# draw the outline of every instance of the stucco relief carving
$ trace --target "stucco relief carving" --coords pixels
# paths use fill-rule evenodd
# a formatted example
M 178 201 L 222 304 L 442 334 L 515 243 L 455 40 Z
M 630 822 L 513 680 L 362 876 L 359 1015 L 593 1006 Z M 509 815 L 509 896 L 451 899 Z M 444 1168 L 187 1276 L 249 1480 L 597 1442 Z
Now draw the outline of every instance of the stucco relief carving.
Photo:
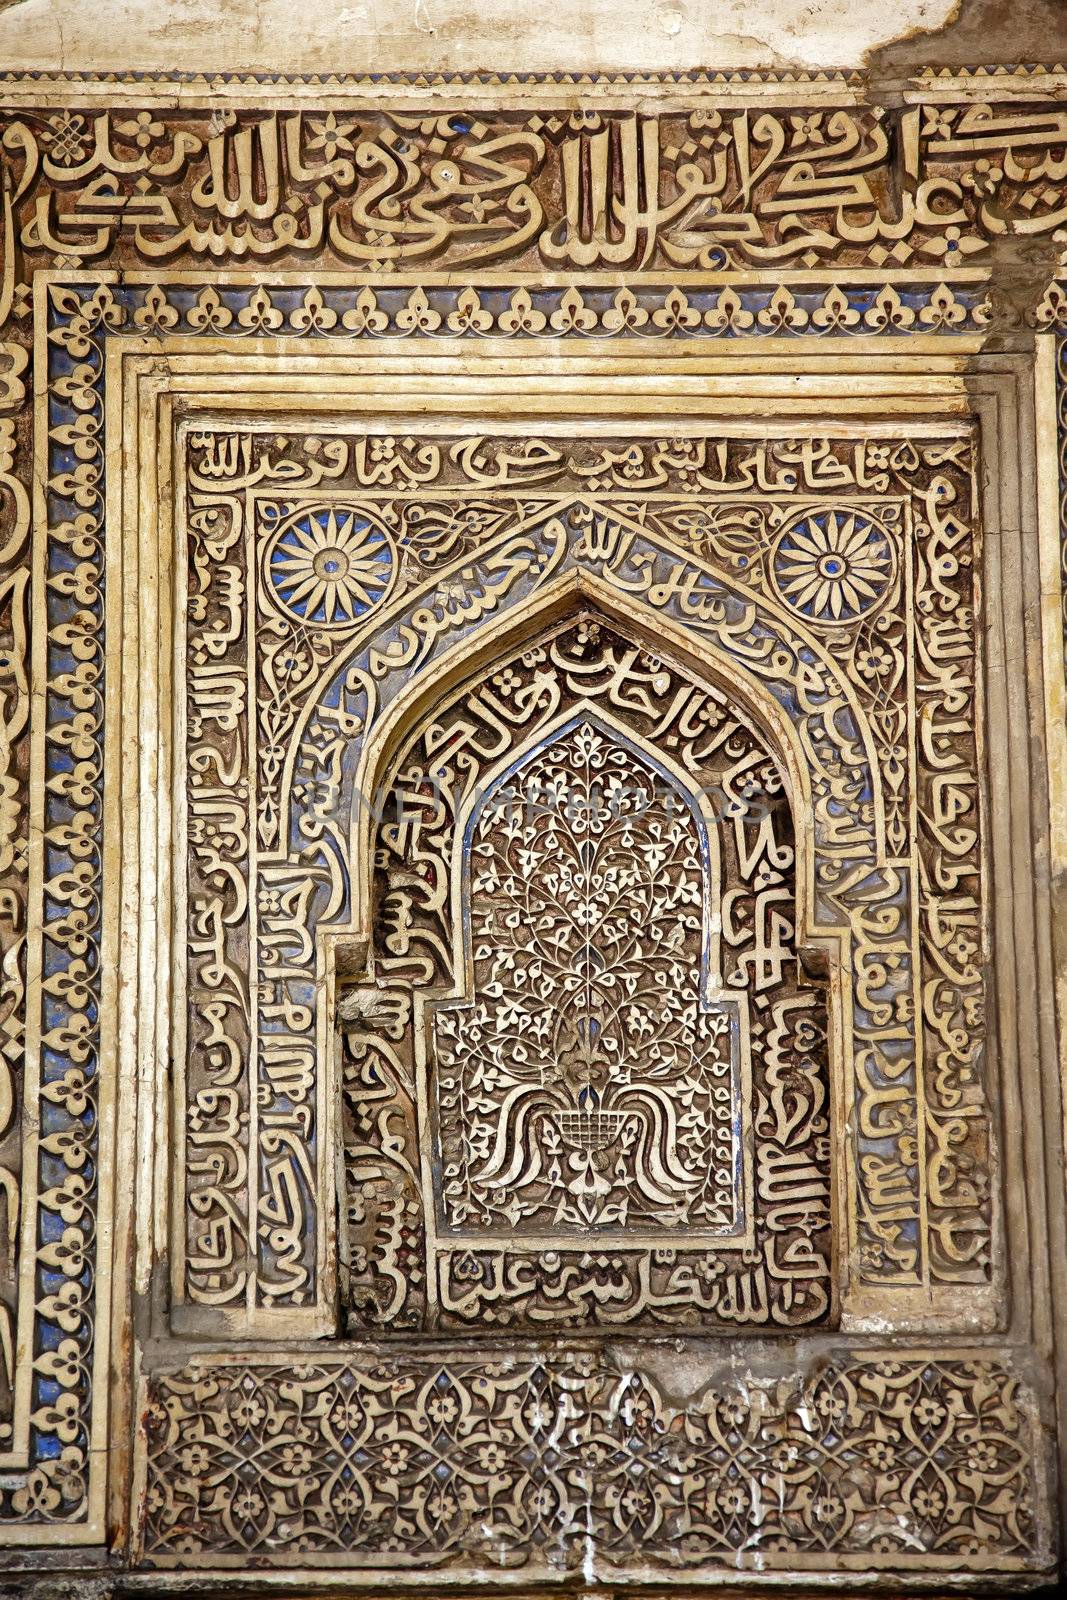
M 471 1325 L 711 1327 L 772 1320 L 784 1326 L 818 1320 L 829 1312 L 829 1096 L 825 999 L 804 976 L 797 956 L 793 832 L 783 776 L 763 737 L 719 689 L 695 683 L 596 613 L 580 614 L 495 660 L 457 700 L 436 706 L 388 771 L 385 813 L 376 830 L 376 970 L 387 995 L 450 984 L 458 999 L 416 999 L 418 1024 L 387 1044 L 367 1023 L 348 1029 L 345 1092 L 352 1136 L 394 1097 L 395 1119 L 380 1122 L 376 1139 L 352 1137 L 353 1326 L 391 1326 L 403 1306 L 415 1315 L 410 1255 L 390 1233 L 394 1206 L 429 1230 L 432 1319 Z
M 1022 1164 L 1012 1086 L 1042 1052 L 1013 1037 L 1012 998 L 1031 949 L 993 904 L 1044 823 L 987 803 L 983 654 L 1012 663 L 1012 710 L 1025 721 L 1006 534 L 983 553 L 970 366 L 989 328 L 1018 329 L 998 298 L 1002 241 L 1051 239 L 1064 222 L 1064 113 L 1040 73 L 909 90 L 899 106 L 840 105 L 841 84 L 757 103 L 739 82 L 640 113 L 609 98 L 586 112 L 497 84 L 481 112 L 359 104 L 367 86 L 340 85 L 330 104 L 163 105 L 155 84 L 133 105 L 18 85 L 0 137 L 0 1465 L 4 1539 L 101 1545 L 128 1498 L 131 1558 L 161 1567 L 438 1565 L 457 1584 L 501 1563 L 542 1581 L 590 1560 L 598 1576 L 718 1575 L 757 1548 L 767 1568 L 1037 1572 L 1048 1565 L 1046 1352 L 1025 1296 L 1040 1246 L 1004 1214 L 993 1127 L 1005 1105 L 1014 1182 L 1042 1216 L 1040 1163 Z M 323 406 L 343 364 L 373 346 L 390 372 L 595 352 L 588 415 L 405 408 L 404 379 L 380 413 Z M 655 402 L 596 410 L 634 350 L 692 361 L 703 382 L 742 346 L 748 363 L 813 362 L 805 409 L 735 421 Z M 818 388 L 859 353 L 886 381 L 839 420 Z M 681 1399 L 663 1375 L 664 1334 L 701 1369 Z M 566 777 L 594 814 L 523 807 Z M 739 1332 L 764 1364 L 725 1378 Z M 1033 314 L 1047 328 L 1067 313 L 1056 283 Z M 999 711 L 994 734 L 1025 765 L 1017 731 Z M 999 471 L 983 412 L 987 504 Z M 197 396 L 212 371 L 234 375 L 232 393 Z M 110 1276 L 116 1247 L 139 1304 Z M 158 714 L 133 733 L 139 692 Z
M 873 1562 L 896 1572 L 926 1565 L 957 1572 L 988 1562 L 1009 1564 L 1034 1545 L 1033 1506 L 1026 1461 L 1034 1439 L 1032 1410 L 1005 1372 L 965 1351 L 958 1359 L 903 1360 L 878 1351 L 869 1365 L 832 1358 L 817 1376 L 785 1383 L 725 1380 L 684 1407 L 673 1406 L 654 1379 L 624 1376 L 585 1353 L 553 1371 L 505 1355 L 492 1365 L 393 1359 L 372 1367 L 320 1362 L 294 1372 L 275 1367 L 201 1364 L 161 1382 L 150 1421 L 154 1445 L 148 1494 L 147 1559 L 152 1567 L 178 1566 L 209 1551 L 224 1568 L 241 1567 L 285 1541 L 312 1567 L 355 1561 L 369 1570 L 431 1566 L 446 1578 L 474 1564 L 492 1573 L 521 1571 L 534 1582 L 577 1572 L 593 1547 L 599 1572 L 617 1582 L 640 1577 L 652 1564 L 690 1582 L 746 1561 L 737 1553 L 755 1550 L 770 1571 L 835 1563 L 837 1573 Z
M 68 106 L 13 117 L 3 139 L 14 171 L 20 247 L 28 252 L 95 261 L 127 245 L 148 263 L 185 259 L 263 262 L 323 255 L 372 275 L 440 265 L 509 265 L 576 271 L 709 272 L 732 268 L 861 266 L 891 275 L 911 267 L 956 273 L 1007 233 L 1034 238 L 1062 227 L 1067 213 L 1063 184 L 1067 121 L 1054 100 L 979 102 L 793 108 L 702 105 L 663 115 L 614 108 L 386 111 L 366 104 L 348 111 L 223 112 L 222 119 L 159 107 L 130 114 Z
M 306 451 L 254 435 L 194 437 L 190 476 L 188 702 L 190 792 L 189 1297 L 206 1304 L 244 1297 L 255 1235 L 262 1302 L 305 1301 L 313 1289 L 308 1223 L 317 1203 L 314 1090 L 324 1019 L 316 929 L 378 923 L 374 955 L 390 982 L 427 983 L 477 958 L 470 871 L 454 855 L 461 797 L 541 724 L 543 707 L 596 706 L 590 683 L 633 724 L 640 740 L 735 800 L 729 742 L 703 771 L 700 716 L 727 722 L 755 777 L 769 749 L 748 715 L 660 663 L 643 667 L 622 637 L 596 647 L 584 680 L 558 643 L 542 665 L 525 649 L 493 657 L 457 712 L 430 701 L 424 747 L 390 775 L 367 766 L 360 753 L 380 719 L 466 630 L 514 609 L 519 616 L 554 583 L 587 574 L 628 604 L 675 621 L 679 639 L 744 678 L 748 705 L 789 718 L 793 772 L 763 782 L 813 809 L 798 889 L 802 938 L 849 951 L 854 981 L 834 985 L 838 1059 L 855 1099 L 860 1158 L 854 1174 L 855 1284 L 984 1282 L 990 1271 L 987 1125 L 972 1064 L 980 1048 L 982 915 L 976 871 L 980 842 L 973 720 L 973 510 L 967 435 L 929 442 L 633 440 L 314 438 Z M 352 1259 L 396 1284 L 356 1294 L 371 1316 L 423 1318 L 428 1182 L 414 1176 L 433 1151 L 448 1180 L 435 1205 L 443 1224 L 460 1227 L 458 1190 L 472 1178 L 441 1102 L 434 1135 L 414 1132 L 422 1090 L 410 1035 L 397 1025 L 360 1070 L 348 1069 L 352 1111 L 389 1193 L 380 1210 L 363 1180 L 352 1204 L 367 1230 Z M 739 888 L 724 888 L 715 939 L 756 993 L 795 956 L 790 884 L 777 881 L 792 848 L 763 829 L 735 847 L 754 883 L 750 927 L 731 918 Z M 253 906 L 258 969 L 259 1228 L 245 1225 L 247 1097 L 233 1041 L 251 1010 L 240 976 Z M 459 1011 L 435 1003 L 433 1048 L 463 1097 Z M 389 795 L 399 804 L 372 851 L 387 881 L 375 912 L 358 884 L 372 849 L 368 819 Z M 761 1264 L 723 1298 L 744 1318 L 770 1316 Z M 507 1302 L 524 1296 L 504 1283 L 521 1265 L 498 1255 L 465 1264 Z M 452 893 L 468 895 L 465 954 L 455 956 Z M 744 1006 L 735 1022 L 737 1085 L 748 1071 Z M 781 1315 L 786 1322 L 822 1314 L 825 1288 Z M 823 1203 L 819 1161 L 794 1177 Z M 258 609 L 251 680 L 244 593 Z M 247 778 L 248 727 L 259 727 L 255 786 Z M 442 1303 L 475 1304 L 449 1272 Z M 246 886 L 252 828 L 257 834 L 258 884 Z M 812 1136 L 826 1140 L 826 1108 L 812 1103 Z M 771 1278 L 805 1277 L 782 1251 Z M 787 1181 L 761 1173 L 766 1198 Z M 576 1035 L 561 1053 L 593 1050 Z M 711 1306 L 723 1286 L 699 1291 Z

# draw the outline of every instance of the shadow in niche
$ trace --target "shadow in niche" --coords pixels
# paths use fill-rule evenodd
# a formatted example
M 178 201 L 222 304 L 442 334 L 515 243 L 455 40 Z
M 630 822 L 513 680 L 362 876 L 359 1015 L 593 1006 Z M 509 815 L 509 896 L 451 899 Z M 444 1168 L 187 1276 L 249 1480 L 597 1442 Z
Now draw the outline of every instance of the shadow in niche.
M 797 937 L 795 836 L 788 781 L 770 740 L 730 694 L 594 611 L 571 615 L 499 656 L 420 713 L 391 755 L 373 799 L 373 933 L 365 972 L 341 989 L 346 1309 L 348 1332 L 467 1329 L 475 1331 L 788 1329 L 832 1320 L 829 1043 L 825 952 L 804 960 Z

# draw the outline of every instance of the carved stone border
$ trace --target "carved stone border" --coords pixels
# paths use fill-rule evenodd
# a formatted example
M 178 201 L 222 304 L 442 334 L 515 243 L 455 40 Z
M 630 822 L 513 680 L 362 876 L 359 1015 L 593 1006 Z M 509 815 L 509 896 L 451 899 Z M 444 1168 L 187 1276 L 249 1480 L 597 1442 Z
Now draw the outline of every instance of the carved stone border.
M 580 1572 L 587 1583 L 709 1578 L 770 1572 L 1023 1571 L 1045 1565 L 1043 1487 L 1032 1468 L 1038 1431 L 1033 1397 L 990 1352 L 869 1351 L 861 1358 L 825 1345 L 787 1381 L 753 1375 L 742 1355 L 682 1401 L 665 1370 L 632 1371 L 595 1353 L 574 1351 L 549 1363 L 504 1353 L 491 1367 L 452 1351 L 419 1358 L 317 1360 L 278 1367 L 234 1357 L 159 1375 L 151 1387 L 144 1560 L 150 1567 L 233 1569 L 289 1548 L 304 1570 L 357 1567 L 368 1585 L 433 1572 L 438 1585 L 489 1570 L 506 1581 L 557 1584 Z

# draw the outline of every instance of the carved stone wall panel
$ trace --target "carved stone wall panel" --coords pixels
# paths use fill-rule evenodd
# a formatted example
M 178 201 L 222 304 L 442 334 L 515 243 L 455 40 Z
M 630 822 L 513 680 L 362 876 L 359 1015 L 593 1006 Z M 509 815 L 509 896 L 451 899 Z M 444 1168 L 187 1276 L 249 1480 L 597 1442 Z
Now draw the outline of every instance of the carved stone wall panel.
M 289 103 L 251 84 L 165 106 L 158 86 L 7 82 L 0 223 L 0 1506 L 9 1543 L 52 1545 L 62 1571 L 79 1543 L 156 1571 L 348 1567 L 383 1581 L 431 1564 L 452 1584 L 501 1570 L 534 1584 L 791 1572 L 1036 1577 L 1054 1560 L 1047 1452 L 1053 1383 L 1047 1260 L 1061 1229 L 1042 757 L 1062 682 L 1033 664 L 1027 324 L 1053 328 L 1067 307 L 1058 281 L 1020 321 L 1004 243 L 1034 248 L 1034 302 L 1054 274 L 1064 214 L 1062 75 L 989 73 L 857 104 L 853 85 L 694 81 L 637 112 L 624 87 L 482 86 L 476 110 L 430 102 L 426 86 L 303 85 Z M 375 408 L 343 376 L 370 349 L 396 385 Z M 452 403 L 421 397 L 449 369 Z M 557 383 L 559 418 L 535 398 Z
M 223 943 L 202 946 L 216 980 L 204 989 L 192 968 L 190 1039 L 208 1039 L 208 1074 L 190 1088 L 190 1290 L 194 1301 L 246 1293 L 229 1230 L 245 1201 L 237 1047 L 219 1050 L 220 1004 L 248 1010 L 243 991 L 226 989 L 243 967 L 246 904 L 259 906 L 262 1087 L 255 1096 L 260 1128 L 293 1124 L 293 1099 L 270 1109 L 277 1082 L 296 1072 L 299 1104 L 310 1105 L 317 1040 L 329 1036 L 314 936 L 324 905 L 332 927 L 370 930 L 373 912 L 353 906 L 350 882 L 362 851 L 359 825 L 396 785 L 359 762 L 377 707 L 412 683 L 462 629 L 528 606 L 567 574 L 596 576 L 637 611 L 674 617 L 708 655 L 770 688 L 762 715 L 783 711 L 800 739 L 792 754 L 816 822 L 801 896 L 816 940 L 821 926 L 849 938 L 856 986 L 837 1026 L 852 1055 L 858 1125 L 869 1142 L 856 1170 L 857 1284 L 982 1282 L 989 1276 L 989 1209 L 970 1179 L 987 1170 L 989 1152 L 972 1060 L 979 1049 L 981 909 L 974 863 L 980 842 L 973 697 L 973 492 L 966 434 L 922 443 L 681 438 L 656 442 L 312 437 L 310 458 L 289 439 L 282 460 L 270 435 L 194 435 L 190 472 L 189 821 L 191 858 L 202 850 L 203 816 L 231 815 L 232 905 L 189 889 L 191 952 L 215 904 Z M 261 1235 L 275 1249 L 288 1224 L 293 1277 L 285 1287 L 265 1264 L 262 1294 L 313 1294 L 304 1221 L 315 1201 L 313 1141 L 286 1133 L 293 1160 L 270 1133 L 261 1166 Z M 447 916 L 419 931 L 433 896 L 409 889 L 413 870 L 440 886 L 451 868 L 405 861 L 378 914 L 385 967 L 432 981 L 435 955 L 453 939 Z M 485 730 L 465 737 L 466 782 L 485 749 L 500 748 L 502 687 L 528 666 L 501 655 L 487 674 L 493 712 L 475 695 L 465 709 Z M 254 684 L 226 660 L 252 662 L 238 617 L 243 571 L 260 587 Z M 236 754 L 253 700 L 263 728 L 255 794 Z M 391 1260 L 414 1221 L 407 1185 L 400 1185 L 390 1234 L 370 1251 Z M 775 961 L 774 886 L 762 892 L 755 961 Z M 631 702 L 662 674 L 669 705 L 683 693 L 662 665 L 638 670 Z M 215 627 L 226 648 L 206 649 L 201 625 L 216 595 L 229 619 Z M 922 981 L 922 919 L 937 932 L 920 1006 L 907 989 Z M 261 889 L 244 891 L 254 808 Z M 221 1239 L 229 1280 L 210 1259 L 202 1287 L 200 1254 Z M 915 655 L 906 639 L 906 618 L 927 613 Z M 247 529 L 243 567 L 221 560 Z M 924 1205 L 931 1174 L 939 1208 L 931 1228 Z M 925 776 L 918 727 L 939 765 Z M 693 739 L 670 731 L 694 768 Z M 539 498 L 516 496 L 514 481 L 537 487 Z M 920 1143 L 920 1103 L 932 1118 Z M 939 1096 L 954 1112 L 938 1124 Z M 350 846 L 343 818 L 357 819 Z M 417 1143 L 403 1161 L 419 1167 Z M 943 904 L 934 885 L 954 886 Z

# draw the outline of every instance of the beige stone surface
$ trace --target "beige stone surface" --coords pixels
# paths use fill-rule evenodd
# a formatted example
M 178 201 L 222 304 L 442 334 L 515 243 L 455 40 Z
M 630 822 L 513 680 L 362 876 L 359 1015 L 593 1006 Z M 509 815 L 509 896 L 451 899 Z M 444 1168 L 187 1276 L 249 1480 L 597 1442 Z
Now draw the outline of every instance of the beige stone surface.
M 96 0 L 78 5 L 69 0 L 7 0 L 0 8 L 0 63 L 8 67 L 83 69 L 202 70 L 240 69 L 288 72 L 501 69 L 514 71 L 667 70 L 698 66 L 728 69 L 801 64 L 809 68 L 858 65 L 867 52 L 953 21 L 961 0 L 746 0 L 561 0 L 547 13 L 523 0 L 399 0 L 325 0 L 316 6 L 295 8 L 290 0 L 234 0 L 222 8 L 208 0 Z

